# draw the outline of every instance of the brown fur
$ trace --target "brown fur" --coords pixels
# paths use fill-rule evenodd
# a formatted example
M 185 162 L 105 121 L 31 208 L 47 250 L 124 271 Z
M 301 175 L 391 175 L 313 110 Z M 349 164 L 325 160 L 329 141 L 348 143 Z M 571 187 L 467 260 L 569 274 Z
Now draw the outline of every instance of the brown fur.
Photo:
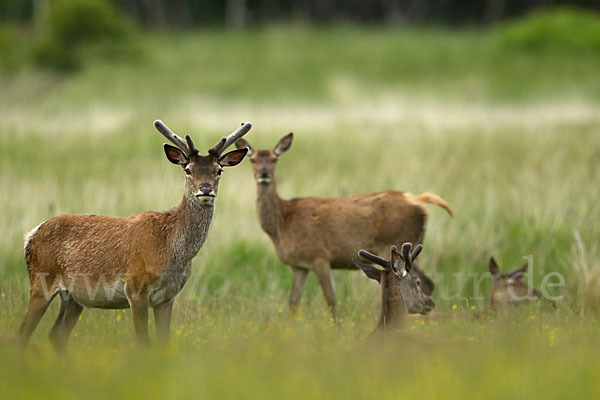
M 414 263 L 416 258 L 421 252 L 422 246 L 418 245 L 411 254 L 412 244 L 406 242 L 402 247 L 402 256 L 397 250 L 395 246 L 391 248 L 389 261 L 361 249 L 358 254 L 363 258 L 382 266 L 383 270 L 355 261 L 356 266 L 362 270 L 366 276 L 379 282 L 381 290 L 381 306 L 379 322 L 368 338 L 369 344 L 393 344 L 405 347 L 466 343 L 470 339 L 458 337 L 451 339 L 446 339 L 422 333 L 405 331 L 406 320 L 410 314 L 429 314 L 435 307 L 435 302 L 422 291 L 420 279 L 414 272 Z
M 30 303 L 19 333 L 20 342 L 26 344 L 52 299 L 60 292 L 61 304 L 59 314 L 50 334 L 53 345 L 60 351 L 65 348 L 68 337 L 84 307 L 114 309 L 131 308 L 136 332 L 140 341 L 148 343 L 148 307 L 153 307 L 157 333 L 161 342 L 167 343 L 173 301 L 191 274 L 191 262 L 206 240 L 214 211 L 214 204 L 222 167 L 237 165 L 246 154 L 246 150 L 236 150 L 221 156 L 219 151 L 224 149 L 225 137 L 220 141 L 221 145 L 206 156 L 199 155 L 188 135 L 185 146 L 182 139 L 166 136 L 181 147 L 165 146 L 165 153 L 169 161 L 182 167 L 186 172 L 184 195 L 179 206 L 166 212 L 144 212 L 125 217 L 113 217 L 93 215 L 60 215 L 41 224 L 26 236 L 25 258 L 30 280 Z
M 358 255 L 362 258 L 375 263 L 384 268 L 381 270 L 354 260 L 354 264 L 362 270 L 366 276 L 379 282 L 381 290 L 381 308 L 379 322 L 372 334 L 376 335 L 381 331 L 392 329 L 403 329 L 409 314 L 427 314 L 435 308 L 435 303 L 430 296 L 423 292 L 419 276 L 415 274 L 413 268 L 415 260 L 421 251 L 423 245 L 418 245 L 411 255 L 412 243 L 405 243 L 402 247 L 402 256 L 398 251 L 396 246 L 392 246 L 389 259 L 383 259 L 378 256 L 363 249 L 359 250 Z
M 354 269 L 352 258 L 361 247 L 377 254 L 387 252 L 392 245 L 399 245 L 405 242 L 422 243 L 427 217 L 426 204 L 430 202 L 440 205 L 451 214 L 451 210 L 447 203 L 437 196 L 430 193 L 418 195 L 396 191 L 389 191 L 335 198 L 319 198 L 311 197 L 286 200 L 279 197 L 276 186 L 274 172 L 278 157 L 291 146 L 292 133 L 280 140 L 275 149 L 254 151 L 244 139 L 237 142 L 238 148 L 246 147 L 258 183 L 256 203 L 259 222 L 263 230 L 270 236 L 279 259 L 292 268 L 293 278 L 290 300 L 290 308 L 292 315 L 299 304 L 307 272 L 312 270 L 318 277 L 335 319 L 336 312 L 336 300 L 330 269 Z M 415 266 L 424 284 L 424 288 L 430 295 L 433 290 L 433 282 Z
M 502 274 L 493 256 L 490 260 L 489 268 L 492 276 L 492 287 L 490 295 L 490 306 L 495 309 L 508 305 L 516 305 L 539 300 L 542 296 L 540 292 L 522 281 L 528 267 L 527 263 L 521 267 L 507 274 Z

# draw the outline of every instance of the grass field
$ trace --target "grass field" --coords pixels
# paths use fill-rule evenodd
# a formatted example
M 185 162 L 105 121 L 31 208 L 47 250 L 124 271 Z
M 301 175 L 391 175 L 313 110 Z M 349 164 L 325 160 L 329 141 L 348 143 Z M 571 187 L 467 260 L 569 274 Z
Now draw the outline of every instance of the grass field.
M 316 277 L 309 276 L 298 322 L 287 321 L 287 299 L 291 278 L 290 270 L 277 260 L 268 237 L 260 230 L 254 211 L 255 184 L 247 161 L 226 171 L 220 185 L 216 216 L 207 242 L 194 261 L 194 274 L 175 303 L 172 346 L 166 351 L 138 349 L 129 312 L 86 310 L 71 337 L 68 357 L 55 357 L 46 336 L 59 308 L 53 303 L 40 325 L 27 352 L 0 346 L 0 398 L 19 398 L 203 396 L 207 398 L 394 398 L 416 396 L 424 398 L 591 398 L 600 395 L 600 248 L 599 243 L 600 199 L 600 57 L 590 54 L 524 53 L 499 47 L 492 32 L 402 31 L 340 27 L 314 31 L 297 28 L 274 28 L 242 33 L 163 34 L 140 37 L 140 56 L 134 61 L 109 63 L 92 60 L 78 75 L 60 76 L 28 69 L 0 76 L 0 180 L 1 194 L 0 235 L 0 335 L 14 336 L 27 306 L 28 281 L 23 259 L 23 235 L 43 220 L 62 213 L 130 214 L 145 210 L 165 210 L 176 205 L 182 196 L 183 172 L 165 159 L 161 146 L 164 141 L 151 125 L 159 117 L 177 132 L 192 134 L 198 147 L 205 150 L 245 119 L 255 124 L 247 139 L 255 149 L 271 147 L 288 131 L 296 132 L 292 149 L 281 158 L 277 172 L 281 196 L 332 196 L 389 189 L 436 192 L 454 207 L 454 219 L 432 205 L 421 265 L 436 278 L 437 316 L 411 319 L 408 329 L 445 337 L 470 336 L 471 344 L 410 348 L 368 348 L 363 340 L 376 324 L 380 289 L 360 272 L 334 272 L 341 319 L 339 328 L 331 323 Z M 520 267 L 525 256 L 533 256 L 529 279 L 538 288 L 548 272 L 564 275 L 565 286 L 551 288 L 551 294 L 565 296 L 554 308 L 545 303 L 507 316 L 486 313 L 489 278 L 476 290 L 475 279 L 485 272 L 492 254 L 504 269 Z

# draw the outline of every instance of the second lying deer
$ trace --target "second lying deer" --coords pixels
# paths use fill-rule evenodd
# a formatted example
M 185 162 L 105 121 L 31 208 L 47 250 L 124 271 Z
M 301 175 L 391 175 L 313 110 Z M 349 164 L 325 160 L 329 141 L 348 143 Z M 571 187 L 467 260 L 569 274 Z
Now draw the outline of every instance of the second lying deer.
M 493 256 L 490 260 L 489 268 L 492 276 L 492 288 L 490 296 L 490 305 L 494 308 L 498 308 L 510 304 L 515 305 L 527 302 L 535 301 L 542 297 L 541 293 L 521 280 L 525 275 L 528 265 L 527 263 L 521 267 L 507 274 L 502 274 Z
M 319 198 L 311 197 L 286 200 L 279 197 L 275 181 L 275 167 L 280 156 L 290 148 L 294 136 L 290 133 L 282 138 L 273 150 L 255 150 L 242 138 L 235 144 L 239 148 L 248 148 L 248 153 L 257 183 L 256 207 L 261 228 L 271 237 L 278 259 L 291 267 L 293 274 L 292 287 L 289 300 L 290 310 L 293 315 L 300 302 L 308 272 L 312 271 L 317 275 L 328 303 L 335 319 L 337 303 L 331 275 L 331 269 L 354 269 L 352 259 L 361 248 L 377 253 L 387 252 L 392 245 L 399 245 L 405 242 L 420 243 L 423 239 L 427 217 L 426 203 L 433 203 L 443 208 L 452 216 L 450 206 L 438 196 L 428 193 L 418 195 L 397 191 L 388 191 L 334 198 Z M 414 273 L 420 277 L 425 294 L 432 294 L 434 283 L 415 265 Z

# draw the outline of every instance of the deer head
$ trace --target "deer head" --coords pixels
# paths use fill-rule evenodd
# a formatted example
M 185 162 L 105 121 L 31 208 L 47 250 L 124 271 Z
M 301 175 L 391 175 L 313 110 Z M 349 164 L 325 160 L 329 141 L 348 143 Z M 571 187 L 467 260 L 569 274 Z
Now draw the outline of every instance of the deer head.
M 537 300 L 541 297 L 541 293 L 521 280 L 523 279 L 529 265 L 526 263 L 521 267 L 507 274 L 502 274 L 493 256 L 490 260 L 489 267 L 493 284 L 490 297 L 490 302 L 493 307 L 502 304 L 518 304 L 524 302 Z
M 383 271 L 370 265 L 364 264 L 354 260 L 354 264 L 362 270 L 366 276 L 379 282 L 381 286 L 382 294 L 382 307 L 387 304 L 405 308 L 402 310 L 389 310 L 389 312 L 400 312 L 402 311 L 415 314 L 426 314 L 433 310 L 435 303 L 432 298 L 424 293 L 421 288 L 421 282 L 418 276 L 413 273 L 413 263 L 422 250 L 423 246 L 419 244 L 411 253 L 412 243 L 404 243 L 402 246 L 402 253 L 398 252 L 397 246 L 392 246 L 389 261 L 362 249 L 358 253 L 359 256 L 382 267 Z
M 252 124 L 248 122 L 242 123 L 240 127 L 229 135 L 220 139 L 213 147 L 208 150 L 208 155 L 200 155 L 189 134 L 185 136 L 185 140 L 174 133 L 160 120 L 155 120 L 154 127 L 174 145 L 164 144 L 164 150 L 167 158 L 171 163 L 182 166 L 186 174 L 185 196 L 207 206 L 213 204 L 217 193 L 219 180 L 224 167 L 234 166 L 240 163 L 249 150 L 244 148 L 222 154 L 226 149 L 251 129 Z
M 293 133 L 289 133 L 281 139 L 272 150 L 262 150 L 254 151 L 247 141 L 241 139 L 236 142 L 237 149 L 248 148 L 248 155 L 258 184 L 269 184 L 273 181 L 275 168 L 277 162 L 280 156 L 290 148 L 293 140 Z

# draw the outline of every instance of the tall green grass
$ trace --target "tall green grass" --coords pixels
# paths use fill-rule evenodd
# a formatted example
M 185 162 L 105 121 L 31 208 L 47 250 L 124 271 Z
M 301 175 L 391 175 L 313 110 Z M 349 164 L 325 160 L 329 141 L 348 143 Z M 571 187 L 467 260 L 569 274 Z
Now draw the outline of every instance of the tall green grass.
M 293 147 L 280 160 L 277 171 L 281 196 L 333 196 L 390 189 L 436 193 L 452 204 L 455 218 L 432 205 L 421 264 L 437 280 L 437 317 L 413 318 L 408 329 L 444 337 L 469 336 L 474 340 L 466 345 L 407 348 L 371 348 L 362 341 L 377 321 L 379 287 L 357 271 L 334 271 L 341 318 L 339 329 L 332 325 L 316 278 L 309 277 L 299 321 L 289 323 L 286 307 L 291 278 L 288 268 L 277 260 L 270 242 L 257 223 L 254 207 L 255 185 L 247 162 L 224 172 L 209 239 L 193 263 L 194 274 L 175 303 L 172 347 L 164 352 L 136 348 L 129 312 L 86 310 L 71 339 L 69 357 L 54 357 L 46 336 L 58 309 L 53 303 L 32 339 L 33 349 L 24 354 L 10 347 L 0 349 L 0 397 L 104 397 L 117 394 L 133 397 L 202 395 L 208 397 L 396 397 L 422 395 L 429 397 L 591 397 L 598 394 L 598 304 L 600 289 L 598 230 L 598 175 L 600 167 L 599 59 L 589 54 L 566 59 L 552 54 L 530 55 L 497 47 L 493 36 L 480 32 L 369 30 L 340 27 L 315 31 L 293 28 L 275 28 L 250 32 L 153 35 L 143 38 L 144 60 L 133 64 L 94 64 L 76 75 L 64 76 L 26 70 L 0 77 L 0 184 L 2 188 L 0 226 L 0 335 L 14 335 L 26 308 L 28 285 L 22 252 L 23 235 L 41 221 L 62 213 L 130 214 L 144 210 L 166 210 L 180 202 L 184 173 L 165 159 L 161 147 L 164 139 L 152 129 L 152 121 L 159 117 L 178 133 L 191 133 L 198 147 L 206 149 L 245 119 L 255 123 L 247 138 L 255 149 L 272 147 L 286 132 L 295 131 Z M 532 255 L 531 280 L 537 287 L 548 272 L 560 272 L 566 279 L 565 287 L 552 289 L 565 297 L 555 308 L 545 304 L 505 317 L 487 314 L 487 300 L 477 298 L 472 273 L 485 273 L 492 254 L 504 269 L 520 267 L 524 256 Z M 490 283 L 484 279 L 480 291 L 486 296 Z

